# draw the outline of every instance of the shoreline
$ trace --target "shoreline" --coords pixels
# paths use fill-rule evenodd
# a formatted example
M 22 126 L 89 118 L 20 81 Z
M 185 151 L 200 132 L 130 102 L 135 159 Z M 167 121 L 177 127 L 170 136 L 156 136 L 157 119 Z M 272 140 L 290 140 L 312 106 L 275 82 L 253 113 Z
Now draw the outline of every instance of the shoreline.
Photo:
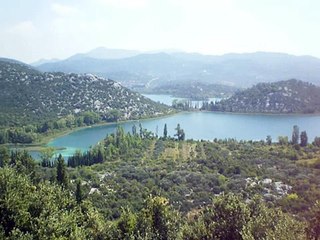
M 40 151 L 46 148 L 48 143 L 60 137 L 62 137 L 70 134 L 74 132 L 90 128 L 103 126 L 120 124 L 132 122 L 137 122 L 150 120 L 163 118 L 177 114 L 181 113 L 182 112 L 175 111 L 174 112 L 157 116 L 148 117 L 136 119 L 125 120 L 114 122 L 101 122 L 93 125 L 85 126 L 78 127 L 70 129 L 66 129 L 46 136 L 41 137 L 40 141 L 28 144 L 23 144 L 19 143 L 15 144 L 10 143 L 6 144 L 1 144 L 1 145 L 9 148 L 10 149 L 21 149 L 29 151 Z M 63 150 L 67 148 L 65 148 L 55 148 L 55 150 Z
M 320 113 L 310 113 L 306 114 L 302 113 L 254 113 L 230 112 L 214 111 L 202 110 L 193 110 L 189 111 L 175 111 L 164 115 L 148 117 L 136 119 L 125 120 L 114 122 L 101 122 L 93 125 L 78 127 L 70 129 L 67 129 L 42 137 L 39 142 L 28 144 L 5 144 L 1 145 L 13 149 L 15 148 L 30 151 L 40 151 L 46 148 L 48 143 L 60 137 L 62 137 L 78 131 L 90 128 L 110 125 L 114 125 L 133 122 L 141 122 L 158 119 L 180 114 L 188 114 L 200 112 L 204 113 L 219 114 L 241 115 L 264 116 L 294 116 L 298 117 L 307 116 L 311 117 L 314 116 L 320 116 Z M 62 150 L 66 148 L 55 148 L 55 150 Z
M 215 113 L 219 113 L 223 114 L 223 113 L 227 114 L 238 115 L 250 115 L 257 116 L 255 115 L 268 116 L 320 116 L 320 112 L 316 113 L 270 113 L 252 112 L 236 112 L 218 111 L 200 110 L 198 111 L 201 112 L 206 112 Z

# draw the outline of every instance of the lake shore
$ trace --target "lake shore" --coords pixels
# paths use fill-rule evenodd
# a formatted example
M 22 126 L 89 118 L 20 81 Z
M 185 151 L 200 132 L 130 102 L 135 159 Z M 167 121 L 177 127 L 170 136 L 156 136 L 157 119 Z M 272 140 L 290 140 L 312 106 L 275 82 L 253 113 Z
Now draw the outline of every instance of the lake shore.
M 223 115 L 254 116 L 292 116 L 296 117 L 307 116 L 316 116 L 314 117 L 320 116 L 320 113 L 307 114 L 299 113 L 292 113 L 288 114 L 284 113 L 251 113 L 229 112 L 224 112 L 201 110 L 194 110 L 190 111 L 175 111 L 171 113 L 158 116 L 149 117 L 137 119 L 130 120 L 126 120 L 115 122 L 101 122 L 97 124 L 92 125 L 73 128 L 55 132 L 50 134 L 46 136 L 42 136 L 39 142 L 37 142 L 30 144 L 7 144 L 3 145 L 12 149 L 16 148 L 17 149 L 23 149 L 29 151 L 40 151 L 46 148 L 48 143 L 60 137 L 62 137 L 84 129 L 93 128 L 101 126 L 106 126 L 110 125 L 123 124 L 133 122 L 142 123 L 145 121 L 147 121 L 159 119 L 174 115 L 180 115 L 198 112 L 215 114 L 219 115 Z M 61 150 L 66 149 L 62 147 L 60 148 L 55 148 L 55 150 Z
M 138 119 L 126 120 L 119 121 L 115 122 L 101 122 L 93 125 L 85 126 L 78 127 L 70 129 L 66 129 L 45 135 L 41 137 L 40 141 L 34 143 L 28 144 L 4 144 L 1 146 L 5 146 L 11 149 L 21 149 L 29 151 L 40 151 L 46 148 L 48 143 L 56 139 L 57 138 L 65 136 L 77 131 L 95 127 L 112 125 L 128 123 L 129 122 L 143 122 L 143 121 L 159 119 L 164 118 L 176 114 L 183 113 L 180 111 L 174 111 L 171 113 L 165 114 L 157 116 L 147 117 Z M 55 148 L 55 150 L 62 150 L 66 148 L 64 148 Z
M 259 116 L 257 115 L 266 116 L 320 116 L 320 112 L 316 113 L 270 113 L 252 112 L 236 112 L 218 111 L 200 110 L 198 111 L 203 112 L 209 112 L 213 113 L 224 114 L 242 115 L 246 115 Z

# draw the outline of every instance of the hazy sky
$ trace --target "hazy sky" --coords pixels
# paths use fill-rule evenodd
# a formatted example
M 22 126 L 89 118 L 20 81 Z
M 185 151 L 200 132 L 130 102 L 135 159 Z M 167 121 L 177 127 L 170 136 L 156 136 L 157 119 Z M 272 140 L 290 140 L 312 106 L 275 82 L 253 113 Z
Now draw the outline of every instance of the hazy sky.
M 209 54 L 220 54 L 232 52 L 247 52 L 264 51 L 285 52 L 298 55 L 312 55 L 320 57 L 320 0 L 314 0 L 0 0 L 0 56 L 18 59 L 26 62 L 30 62 L 43 58 L 65 58 L 73 54 L 87 51 L 100 46 L 111 48 L 133 49 L 140 50 L 171 49 L 179 49 L 190 52 L 197 52 Z

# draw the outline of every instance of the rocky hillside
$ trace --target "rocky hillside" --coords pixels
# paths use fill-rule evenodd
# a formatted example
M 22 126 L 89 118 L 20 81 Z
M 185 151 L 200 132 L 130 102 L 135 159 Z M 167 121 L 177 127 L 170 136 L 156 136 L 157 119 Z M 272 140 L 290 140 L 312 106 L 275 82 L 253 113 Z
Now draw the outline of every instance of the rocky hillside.
M 220 111 L 233 112 L 256 113 L 311 113 L 320 112 L 320 88 L 312 84 L 305 82 L 292 79 L 291 80 L 272 83 L 260 83 L 246 90 L 237 93 L 230 98 L 222 101 L 213 106 L 211 106 L 212 110 Z
M 0 125 L 19 125 L 19 123 L 30 123 L 52 119 L 70 114 L 77 114 L 86 111 L 92 111 L 98 113 L 102 116 L 115 109 L 121 113 L 121 119 L 130 119 L 140 117 L 160 115 L 171 110 L 168 107 L 154 102 L 137 93 L 131 91 L 114 81 L 89 74 L 42 73 L 25 64 L 11 60 L 5 59 L 0 59 Z

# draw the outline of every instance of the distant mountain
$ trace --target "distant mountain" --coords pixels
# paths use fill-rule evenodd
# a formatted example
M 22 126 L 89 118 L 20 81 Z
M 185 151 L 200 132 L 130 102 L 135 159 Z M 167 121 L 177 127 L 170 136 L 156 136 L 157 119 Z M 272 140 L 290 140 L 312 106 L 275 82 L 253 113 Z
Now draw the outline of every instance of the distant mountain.
M 42 73 L 32 68 L 31 66 L 11 60 L 0 60 L 0 125 L 19 125 L 21 122 L 26 123 L 31 123 L 53 119 L 70 114 L 75 114 L 87 111 L 92 111 L 98 113 L 103 116 L 111 110 L 116 109 L 121 113 L 121 119 L 132 119 L 145 116 L 155 116 L 170 111 L 168 107 L 154 102 L 137 93 L 131 91 L 114 81 L 88 74 Z
M 50 63 L 52 63 L 60 61 L 60 60 L 55 58 L 53 59 L 41 59 L 37 61 L 30 64 L 30 65 L 35 67 L 39 66 L 43 64 Z
M 135 56 L 141 53 L 142 52 L 134 50 L 116 49 L 111 49 L 103 47 L 98 47 L 86 53 L 74 54 L 76 55 L 74 55 L 67 59 L 70 60 L 75 60 L 85 58 L 105 59 L 119 59 L 131 57 Z
M 90 72 L 105 77 L 113 78 L 118 80 L 125 86 L 132 88 L 136 86 L 142 86 L 147 88 L 151 88 L 173 82 L 198 82 L 214 84 L 221 84 L 240 87 L 248 87 L 261 82 L 273 82 L 293 78 L 302 79 L 320 86 L 320 59 L 309 56 L 297 56 L 280 53 L 270 53 L 262 52 L 242 54 L 227 54 L 219 56 L 203 55 L 195 53 L 175 52 L 170 53 L 157 53 L 141 54 L 127 58 L 115 59 L 99 59 L 94 57 L 84 56 L 80 58 L 72 57 L 68 59 L 54 63 L 41 64 L 38 69 L 42 71 L 57 71 L 83 73 Z
M 220 101 L 213 106 L 211 106 L 212 110 L 231 112 L 254 113 L 320 113 L 320 88 L 312 84 L 305 82 L 292 79 L 286 81 L 282 81 L 271 83 L 260 83 L 246 90 L 238 92 L 228 99 Z

